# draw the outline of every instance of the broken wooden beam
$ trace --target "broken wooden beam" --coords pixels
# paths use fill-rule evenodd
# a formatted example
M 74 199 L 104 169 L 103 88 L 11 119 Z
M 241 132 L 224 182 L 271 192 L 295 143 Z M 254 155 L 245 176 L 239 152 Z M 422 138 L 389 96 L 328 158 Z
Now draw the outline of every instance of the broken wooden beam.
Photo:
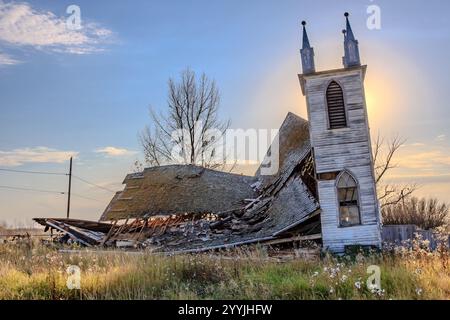
M 286 238 L 277 239 L 264 242 L 265 245 L 272 245 L 285 243 L 292 242 L 301 241 L 305 241 L 318 240 L 322 238 L 322 234 L 321 233 L 317 233 L 319 234 L 305 235 L 297 236 Z
M 81 239 L 86 236 L 84 236 L 72 228 L 62 223 L 49 219 L 46 222 L 49 226 L 63 233 L 68 235 L 74 240 L 79 242 L 84 245 L 89 246 L 92 244 L 87 241 L 84 241 L 87 239 Z M 61 224 L 63 225 L 61 227 L 60 223 Z

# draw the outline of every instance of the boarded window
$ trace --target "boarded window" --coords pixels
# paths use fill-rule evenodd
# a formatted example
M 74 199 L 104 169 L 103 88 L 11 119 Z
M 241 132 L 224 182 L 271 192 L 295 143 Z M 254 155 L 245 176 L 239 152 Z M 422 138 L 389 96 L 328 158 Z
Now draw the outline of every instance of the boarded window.
M 339 84 L 333 80 L 328 87 L 326 94 L 328 110 L 329 124 L 330 129 L 334 129 L 343 128 L 347 126 L 344 100 L 343 91 Z
M 361 224 L 358 200 L 358 188 L 357 184 L 355 180 L 348 172 L 343 172 L 340 176 L 337 182 L 337 190 L 339 205 L 339 215 L 340 225 L 343 227 L 347 227 Z
M 317 175 L 317 179 L 320 180 L 324 181 L 331 180 L 335 180 L 339 173 L 337 170 L 336 172 L 332 172 L 318 173 Z

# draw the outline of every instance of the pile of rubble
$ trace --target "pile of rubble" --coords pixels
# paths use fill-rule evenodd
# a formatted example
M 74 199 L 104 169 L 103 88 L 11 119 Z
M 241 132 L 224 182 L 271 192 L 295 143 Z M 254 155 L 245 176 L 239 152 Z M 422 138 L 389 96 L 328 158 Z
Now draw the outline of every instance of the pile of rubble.
M 260 195 L 254 199 L 244 199 L 242 206 L 238 208 L 217 213 L 189 213 L 124 219 L 107 222 L 95 222 L 71 219 L 43 218 L 38 218 L 34 220 L 48 229 L 56 232 L 58 241 L 71 243 L 75 242 L 85 246 L 126 247 L 147 248 L 154 251 L 187 252 L 208 250 L 256 242 L 274 244 L 306 240 L 320 240 L 320 225 L 318 217 L 318 204 L 309 194 L 309 190 L 302 179 L 306 180 L 307 171 L 303 171 L 293 167 L 289 175 L 284 175 L 263 187 L 258 181 L 251 186 Z M 303 162 L 312 161 L 309 154 L 298 167 L 304 168 L 308 166 Z M 303 206 L 297 206 L 299 200 L 303 201 Z
M 143 172 L 130 174 L 124 180 L 125 188 L 115 195 L 98 222 L 69 219 L 43 218 L 36 218 L 35 221 L 60 235 L 58 239 L 63 242 L 75 242 L 85 246 L 128 247 L 148 248 L 155 251 L 176 252 L 196 252 L 253 243 L 279 244 L 321 239 L 320 216 L 312 153 L 309 141 L 308 122 L 290 113 L 279 131 L 279 169 L 276 175 L 268 176 L 261 175 L 259 169 L 254 176 L 246 176 L 212 170 L 191 165 L 175 165 L 147 168 Z

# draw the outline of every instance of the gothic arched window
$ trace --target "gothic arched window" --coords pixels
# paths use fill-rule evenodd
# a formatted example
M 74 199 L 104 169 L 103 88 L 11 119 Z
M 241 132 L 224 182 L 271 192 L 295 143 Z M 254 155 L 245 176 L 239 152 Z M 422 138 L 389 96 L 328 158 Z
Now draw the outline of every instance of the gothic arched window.
M 336 82 L 332 81 L 329 85 L 326 92 L 327 105 L 328 109 L 329 128 L 334 129 L 343 128 L 347 126 L 344 98 L 343 91 L 340 85 Z
M 341 227 L 347 227 L 361 224 L 360 217 L 358 198 L 358 186 L 356 181 L 348 172 L 344 171 L 338 178 L 336 188 L 337 186 L 337 191 L 339 207 L 339 222 Z

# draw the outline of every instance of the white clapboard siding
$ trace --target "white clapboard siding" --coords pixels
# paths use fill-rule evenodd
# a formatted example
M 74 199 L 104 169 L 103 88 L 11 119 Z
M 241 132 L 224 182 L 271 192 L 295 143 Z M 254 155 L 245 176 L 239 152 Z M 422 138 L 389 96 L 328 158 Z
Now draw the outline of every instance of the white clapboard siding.
M 323 181 L 318 181 L 318 189 L 321 212 L 322 234 L 324 247 L 335 252 L 343 252 L 345 245 L 381 245 L 379 209 L 376 192 L 373 170 L 373 162 L 363 84 L 365 72 L 365 66 L 321 72 L 300 77 L 303 91 L 306 96 L 310 126 L 311 145 L 314 151 L 315 168 L 317 173 L 334 172 L 348 170 L 358 182 L 359 190 L 359 205 L 362 225 L 344 228 L 339 226 L 338 203 L 336 191 L 335 180 Z M 343 90 L 346 114 L 347 128 L 329 130 L 329 125 L 326 94 L 327 88 L 332 81 L 336 81 Z

